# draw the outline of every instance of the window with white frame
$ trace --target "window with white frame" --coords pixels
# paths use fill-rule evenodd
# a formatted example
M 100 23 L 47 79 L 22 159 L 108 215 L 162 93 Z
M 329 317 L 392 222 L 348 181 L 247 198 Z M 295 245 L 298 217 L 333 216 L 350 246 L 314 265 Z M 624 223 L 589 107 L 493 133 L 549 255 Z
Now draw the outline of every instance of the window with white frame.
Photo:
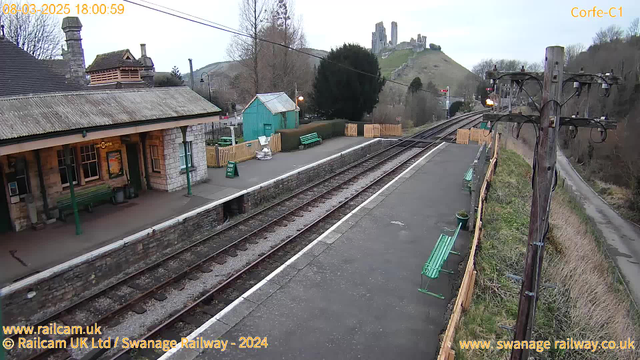
M 179 157 L 181 169 L 185 169 L 186 168 L 185 161 L 185 148 L 184 143 L 180 143 L 179 146 L 180 151 L 179 153 Z M 187 152 L 186 157 L 188 160 L 189 167 L 193 166 L 192 165 L 192 146 L 191 148 L 192 143 L 190 142 L 186 142 L 186 148 Z
M 94 144 L 83 146 L 80 147 L 81 159 L 81 165 L 85 181 L 89 181 L 99 179 L 99 175 L 98 158 L 96 150 Z
M 161 172 L 161 161 L 159 153 L 159 147 L 156 145 L 150 145 L 151 163 L 153 172 Z M 184 152 L 184 149 L 182 149 L 182 152 Z M 182 143 L 180 146 L 183 147 Z
M 58 150 L 57 153 L 59 171 L 61 183 L 63 187 L 68 186 L 69 184 L 69 180 L 65 163 L 64 150 Z M 70 160 L 72 168 L 71 175 L 72 175 L 73 183 L 77 185 L 77 172 L 75 158 L 75 149 L 71 148 L 70 151 Z

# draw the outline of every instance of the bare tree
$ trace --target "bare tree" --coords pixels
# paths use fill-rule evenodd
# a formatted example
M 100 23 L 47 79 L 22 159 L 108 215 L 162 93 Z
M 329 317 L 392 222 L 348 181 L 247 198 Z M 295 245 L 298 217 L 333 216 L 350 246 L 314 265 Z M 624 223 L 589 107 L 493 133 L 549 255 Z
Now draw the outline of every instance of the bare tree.
M 485 79 L 486 72 L 491 70 L 495 64 L 495 60 L 493 59 L 483 59 L 477 64 L 472 68 L 472 72 L 482 79 Z
M 640 18 L 635 18 L 630 24 L 628 28 L 627 29 L 627 33 L 626 35 L 628 39 L 636 36 L 640 36 Z
M 615 25 L 611 25 L 605 29 L 600 29 L 593 38 L 593 42 L 595 45 L 600 44 L 617 41 L 623 39 L 624 32 L 619 26 Z
M 542 72 L 544 69 L 544 61 L 542 61 L 538 62 L 524 63 L 523 66 L 525 66 L 525 70 L 528 72 Z
M 4 11 L 0 11 L 0 24 L 5 25 L 5 36 L 19 47 L 26 51 L 38 59 L 51 59 L 59 56 L 63 39 L 63 35 L 57 18 L 53 15 L 39 13 L 35 14 L 29 14 L 28 10 L 23 13 L 16 11 L 12 14 L 13 11 L 9 11 L 5 15 Z M 0 8 L 7 6 L 11 9 L 15 5 L 16 10 L 22 10 L 23 6 L 26 8 L 30 4 L 21 2 L 11 3 L 0 0 Z
M 264 27 L 261 38 L 271 41 L 262 46 L 260 56 L 265 67 L 260 72 L 269 91 L 283 91 L 294 97 L 294 90 L 296 86 L 301 91 L 310 91 L 313 75 L 311 64 L 306 56 L 290 49 L 302 49 L 307 45 L 301 23 L 295 16 L 292 3 L 286 0 L 279 0 L 274 4 L 271 14 L 270 22 Z M 273 43 L 282 44 L 284 47 L 273 44 Z
M 565 66 L 568 66 L 570 63 L 574 61 L 581 52 L 585 51 L 585 47 L 584 45 L 580 43 L 575 43 L 577 44 L 572 44 L 565 47 Z
M 237 61 L 244 67 L 250 71 L 249 81 L 253 94 L 260 93 L 259 56 L 261 45 L 259 38 L 265 24 L 267 13 L 265 0 L 243 0 L 240 6 L 240 22 L 239 31 L 250 36 L 251 38 L 237 35 L 233 38 L 227 50 L 228 55 L 232 60 Z

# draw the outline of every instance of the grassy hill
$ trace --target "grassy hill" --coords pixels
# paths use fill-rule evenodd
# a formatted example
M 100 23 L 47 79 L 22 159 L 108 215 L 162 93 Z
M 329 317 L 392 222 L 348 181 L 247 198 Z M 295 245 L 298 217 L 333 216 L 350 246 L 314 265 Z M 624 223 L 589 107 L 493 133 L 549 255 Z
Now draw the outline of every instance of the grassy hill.
M 240 72 L 246 70 L 238 62 L 232 61 L 225 61 L 221 62 L 217 62 L 206 65 L 200 69 L 194 70 L 194 81 L 198 82 L 202 73 L 208 73 L 212 77 L 224 77 L 231 78 Z M 318 56 L 323 57 L 327 55 L 327 51 L 309 48 L 306 48 L 301 50 L 303 51 Z M 311 66 L 320 64 L 320 59 L 313 57 L 308 57 Z M 190 85 L 189 74 L 188 72 L 182 75 L 186 85 Z
M 406 68 L 396 80 L 403 83 L 409 84 L 413 78 L 420 77 L 423 83 L 431 81 L 439 88 L 446 88 L 446 86 L 450 86 L 452 93 L 456 93 L 457 87 L 464 79 L 468 75 L 472 73 L 464 67 L 456 62 L 441 51 L 427 49 L 418 53 L 414 53 L 411 49 L 405 50 L 394 51 L 387 55 L 384 59 L 379 57 L 379 61 L 382 75 L 390 79 L 392 71 L 403 65 L 403 63 L 408 62 L 409 58 L 415 54 L 414 64 Z

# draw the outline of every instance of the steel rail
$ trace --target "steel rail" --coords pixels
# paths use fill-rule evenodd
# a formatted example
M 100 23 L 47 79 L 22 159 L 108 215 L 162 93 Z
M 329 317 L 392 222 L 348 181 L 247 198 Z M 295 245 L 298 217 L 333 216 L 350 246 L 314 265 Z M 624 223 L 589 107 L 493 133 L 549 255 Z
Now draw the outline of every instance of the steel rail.
M 469 113 L 451 119 L 407 137 L 401 138 L 396 144 L 378 151 L 354 163 L 339 171 L 309 185 L 261 209 L 250 215 L 219 229 L 213 233 L 200 240 L 170 254 L 155 262 L 131 274 L 106 288 L 101 290 L 62 309 L 37 323 L 36 326 L 43 325 L 55 320 L 65 313 L 80 305 L 103 295 L 108 291 L 131 280 L 135 277 L 152 270 L 188 251 L 219 234 L 245 224 L 251 219 L 307 191 L 339 176 L 407 142 L 411 143 L 413 138 L 425 138 L 433 135 L 452 125 L 460 123 L 477 115 L 477 113 Z M 219 249 L 180 272 L 144 291 L 93 322 L 102 323 L 128 309 L 133 305 L 158 292 L 173 282 L 183 279 L 192 271 L 212 259 L 249 238 L 265 228 L 273 225 L 281 220 L 348 182 L 377 167 L 399 154 L 408 150 L 411 146 L 406 146 L 378 161 L 374 164 L 361 170 L 355 174 L 297 206 L 274 219 L 255 229 Z M 47 349 L 34 354 L 25 359 L 30 360 L 44 357 L 58 349 Z M 13 337 L 20 337 L 20 335 L 13 335 Z M 452 134 L 455 129 L 447 134 Z
M 213 289 L 198 299 L 193 301 L 186 307 L 172 316 L 167 320 L 150 331 L 138 340 L 145 340 L 156 335 L 166 328 L 170 326 L 182 316 L 199 305 L 243 275 L 287 244 L 289 244 L 313 227 L 333 214 L 344 206 L 348 204 L 355 198 L 369 189 L 398 169 L 423 155 L 428 150 L 435 146 L 443 139 L 458 129 L 454 128 L 409 158 L 403 161 L 376 178 L 375 180 L 347 198 L 331 210 L 304 227 L 294 235 L 282 242 L 254 261 L 243 269 L 239 271 L 218 285 Z M 133 349 L 126 349 L 109 358 L 113 360 L 117 359 Z M 475 118 L 470 121 L 475 121 Z

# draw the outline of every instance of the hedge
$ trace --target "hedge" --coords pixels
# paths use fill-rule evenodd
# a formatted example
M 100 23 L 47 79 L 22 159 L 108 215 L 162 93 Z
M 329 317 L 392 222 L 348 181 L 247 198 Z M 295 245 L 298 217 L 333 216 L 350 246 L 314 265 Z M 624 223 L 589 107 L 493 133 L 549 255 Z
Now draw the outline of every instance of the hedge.
M 324 140 L 332 137 L 344 135 L 344 120 L 327 120 L 323 121 L 315 121 L 311 123 L 301 125 L 296 129 L 285 129 L 277 130 L 277 133 L 281 133 L 282 151 L 289 151 L 296 150 L 300 144 L 300 137 L 307 134 L 316 133 Z

